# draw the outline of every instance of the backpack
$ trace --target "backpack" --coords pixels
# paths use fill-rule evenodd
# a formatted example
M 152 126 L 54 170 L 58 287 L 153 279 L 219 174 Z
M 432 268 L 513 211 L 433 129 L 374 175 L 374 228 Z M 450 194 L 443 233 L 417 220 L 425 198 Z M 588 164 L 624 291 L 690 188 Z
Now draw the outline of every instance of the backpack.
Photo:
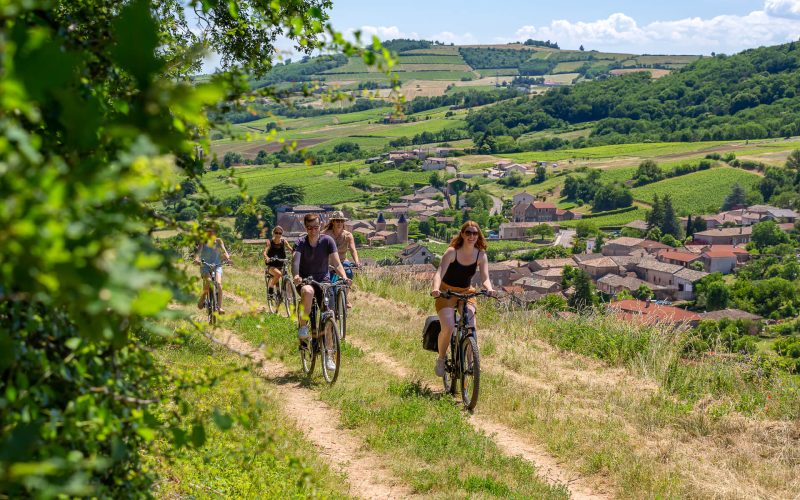
M 426 320 L 423 330 L 422 341 L 423 349 L 434 352 L 438 352 L 438 337 L 441 330 L 440 322 L 438 316 L 429 316 Z

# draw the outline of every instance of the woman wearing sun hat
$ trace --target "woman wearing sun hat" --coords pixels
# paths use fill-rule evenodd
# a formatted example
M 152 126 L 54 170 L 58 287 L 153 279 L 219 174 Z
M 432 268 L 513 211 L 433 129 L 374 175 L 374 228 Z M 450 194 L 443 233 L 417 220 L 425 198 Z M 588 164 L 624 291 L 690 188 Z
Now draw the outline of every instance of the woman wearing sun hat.
M 360 263 L 353 235 L 344 228 L 346 219 L 342 211 L 334 211 L 331 215 L 327 224 L 324 229 L 323 233 L 332 237 L 336 244 L 340 260 L 345 269 L 348 278 L 352 279 L 353 275 L 352 266 L 358 267 Z M 352 261 L 347 261 L 347 256 L 348 250 L 352 257 Z M 347 308 L 351 307 L 348 295 L 348 301 Z

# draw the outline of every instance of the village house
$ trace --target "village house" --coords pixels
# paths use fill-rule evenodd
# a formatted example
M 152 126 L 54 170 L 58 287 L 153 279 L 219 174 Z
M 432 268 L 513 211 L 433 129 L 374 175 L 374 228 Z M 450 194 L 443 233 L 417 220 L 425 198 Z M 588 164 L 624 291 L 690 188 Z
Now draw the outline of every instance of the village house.
M 581 218 L 581 214 L 568 210 L 558 209 L 555 204 L 541 201 L 533 201 L 528 203 L 522 202 L 512 207 L 512 222 L 548 222 L 579 219 Z
M 641 238 L 624 237 L 620 237 L 608 241 L 603 244 L 601 251 L 602 254 L 606 256 L 621 256 L 630 255 L 634 250 L 640 248 L 637 246 L 645 240 Z
M 534 260 L 528 263 L 528 268 L 533 272 L 546 269 L 555 268 L 562 268 L 569 265 L 575 267 L 576 265 L 575 260 L 570 257 L 566 258 L 562 258 L 542 259 Z
M 693 300 L 695 297 L 695 284 L 709 274 L 709 273 L 702 271 L 698 271 L 687 268 L 683 268 L 674 274 L 675 290 L 673 291 L 674 297 L 678 300 Z
M 649 227 L 648 223 L 642 220 L 635 220 L 628 223 L 622 227 L 632 229 L 639 231 L 643 236 L 647 232 Z
M 619 274 L 620 270 L 618 264 L 608 257 L 602 257 L 597 259 L 585 260 L 579 263 L 578 267 L 586 272 L 595 280 L 607 274 Z
M 654 259 L 647 259 L 640 262 L 637 267 L 638 271 L 637 274 L 642 279 L 647 282 L 666 287 L 671 286 L 675 286 L 674 279 L 674 274 L 679 271 L 686 268 L 679 265 L 665 263 Z
M 696 313 L 675 307 L 655 304 L 651 301 L 643 301 L 631 299 L 613 302 L 607 304 L 607 311 L 618 316 L 625 321 L 635 321 L 650 325 L 659 324 L 667 324 L 678 325 L 687 324 L 693 327 L 697 325 L 702 318 Z
M 555 293 L 561 290 L 561 286 L 560 282 L 555 282 L 541 279 L 537 279 L 531 276 L 532 277 L 525 277 L 513 282 L 514 285 L 522 286 L 523 289 L 527 291 L 533 291 L 542 294 Z
M 518 193 L 514 194 L 512 198 L 512 207 L 523 203 L 525 204 L 529 204 L 535 200 L 535 197 L 531 194 L 525 191 Z
M 733 272 L 739 259 L 730 246 L 723 246 L 713 246 L 703 252 L 700 257 L 706 271 L 710 273 L 719 272 L 723 274 L 728 274 Z
M 655 298 L 660 299 L 665 298 L 664 287 L 649 283 L 632 276 L 622 276 L 615 274 L 608 274 L 597 280 L 596 285 L 598 290 L 609 295 L 614 296 L 625 290 L 632 293 L 638 290 L 643 285 L 650 289 L 653 293 Z
M 510 279 L 512 272 L 512 268 L 508 266 L 505 262 L 490 262 L 488 265 L 489 277 L 493 287 L 499 289 L 512 283 Z M 473 276 L 471 285 L 476 286 L 482 286 L 482 279 L 479 272 L 476 272 Z
M 442 170 L 447 167 L 447 158 L 429 157 L 423 162 L 422 167 L 422 171 L 429 171 Z
M 660 250 L 656 255 L 656 259 L 662 262 L 688 267 L 692 263 L 700 259 L 700 255 L 691 252 L 687 250 L 672 249 Z
M 373 233 L 367 238 L 370 246 L 377 245 L 387 245 L 408 242 L 408 224 L 407 220 L 403 214 L 395 221 L 388 223 L 381 211 L 376 220 Z
M 562 280 L 564 269 L 563 267 L 552 267 L 554 268 L 543 269 L 532 272 L 532 277 L 553 281 L 559 282 Z
M 532 228 L 543 223 L 541 222 L 504 222 L 499 227 L 499 238 L 504 239 L 521 240 L 528 239 L 527 231 Z M 559 226 L 554 224 L 549 224 L 556 233 L 559 229 Z
M 750 335 L 755 335 L 759 334 L 763 326 L 763 317 L 738 309 L 725 309 L 715 311 L 700 313 L 701 320 L 716 321 L 724 319 L 735 321 L 741 321 L 745 324 Z
M 395 256 L 400 262 L 402 264 L 408 265 L 415 264 L 426 264 L 432 262 L 434 257 L 433 253 L 424 246 L 417 243 L 412 243 L 405 247 L 402 251 L 398 252 Z
M 702 243 L 712 245 L 734 245 L 745 244 L 749 242 L 752 232 L 752 225 L 745 227 L 735 227 L 712 229 L 694 233 L 692 237 L 694 243 Z
M 526 266 L 522 266 L 520 267 L 514 267 L 510 268 L 511 270 L 509 277 L 509 282 L 513 283 L 522 278 L 531 277 L 532 273 Z

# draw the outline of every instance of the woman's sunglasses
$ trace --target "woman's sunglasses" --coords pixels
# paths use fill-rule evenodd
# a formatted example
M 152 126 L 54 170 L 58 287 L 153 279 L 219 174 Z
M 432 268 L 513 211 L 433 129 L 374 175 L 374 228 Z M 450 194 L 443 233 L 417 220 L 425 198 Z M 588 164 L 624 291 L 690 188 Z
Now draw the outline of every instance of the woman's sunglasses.
M 466 230 L 468 231 L 464 231 L 464 234 L 468 236 L 475 236 L 479 235 L 479 233 L 478 231 L 474 231 Z

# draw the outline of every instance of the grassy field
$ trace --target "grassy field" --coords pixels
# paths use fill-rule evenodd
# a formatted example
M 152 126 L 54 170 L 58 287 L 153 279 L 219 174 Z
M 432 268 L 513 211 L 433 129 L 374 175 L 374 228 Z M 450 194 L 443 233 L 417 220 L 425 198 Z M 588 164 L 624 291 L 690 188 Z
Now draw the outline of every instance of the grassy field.
M 732 186 L 737 182 L 747 190 L 759 181 L 760 177 L 747 171 L 730 167 L 720 167 L 668 179 L 632 189 L 634 199 L 646 202 L 652 202 L 654 195 L 662 196 L 670 193 L 676 210 L 681 214 L 716 213 L 727 195 L 730 194 Z
M 443 55 L 421 54 L 405 55 L 405 53 L 399 56 L 400 65 L 414 64 L 418 65 L 433 64 L 465 65 L 463 58 L 459 55 Z
M 721 146 L 732 143 L 723 141 L 711 141 L 709 142 L 675 143 L 641 143 L 598 146 L 589 148 L 516 153 L 497 155 L 524 162 L 537 161 L 557 161 L 567 159 L 598 159 L 613 158 L 622 156 L 638 158 L 646 158 L 677 154 L 709 152 Z
M 642 208 L 638 208 L 633 211 L 610 215 L 584 219 L 599 228 L 617 228 L 634 220 L 644 220 L 646 215 L 647 210 Z M 574 220 L 572 221 L 565 221 L 561 222 L 561 226 L 566 227 L 575 227 L 579 221 Z

